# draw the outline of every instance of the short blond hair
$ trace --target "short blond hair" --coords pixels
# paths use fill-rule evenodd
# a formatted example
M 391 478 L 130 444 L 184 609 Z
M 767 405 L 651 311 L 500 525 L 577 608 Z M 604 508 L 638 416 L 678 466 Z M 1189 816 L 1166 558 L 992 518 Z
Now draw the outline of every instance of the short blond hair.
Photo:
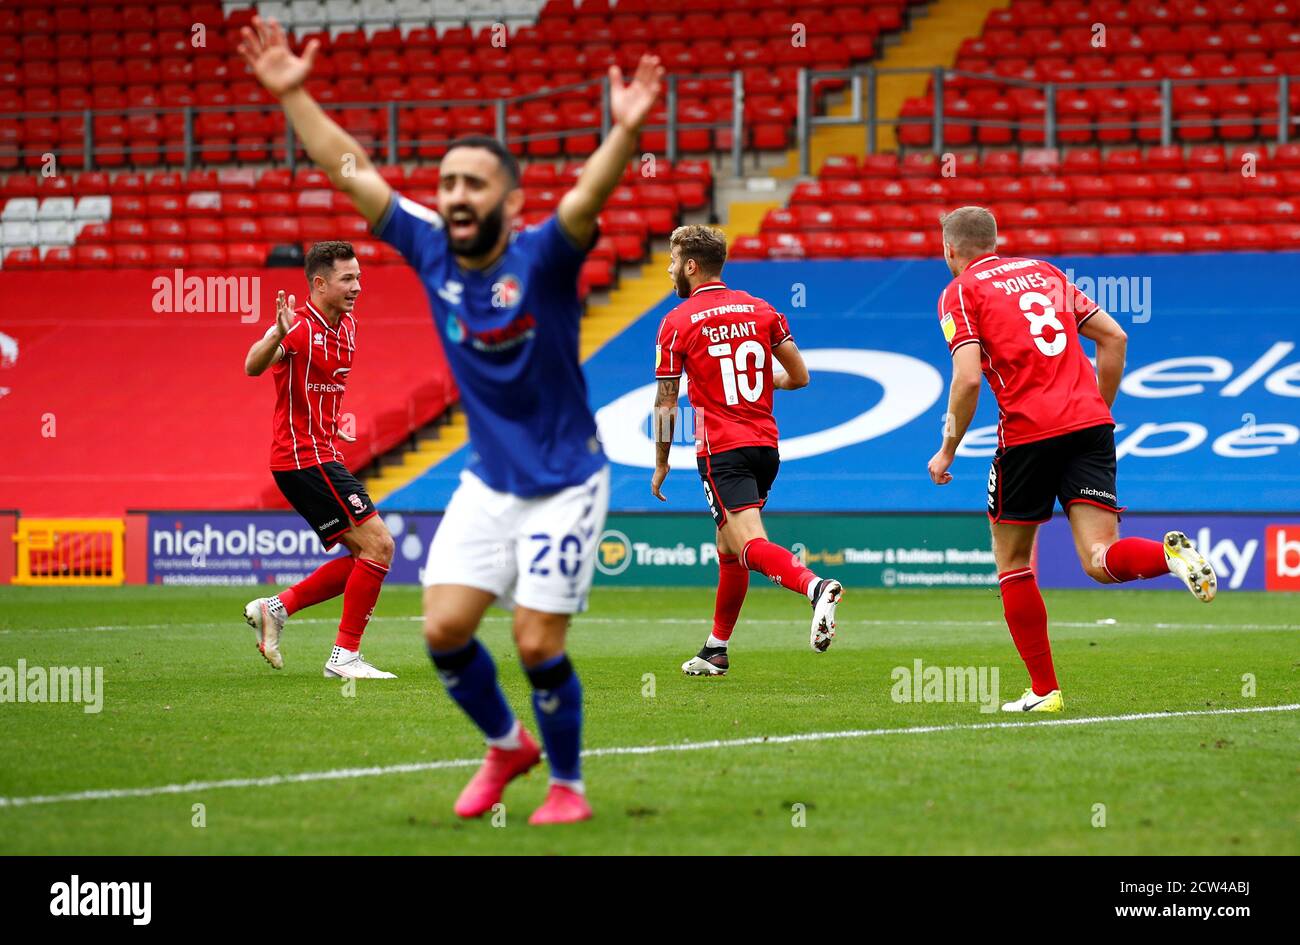
M 725 235 L 717 228 L 701 224 L 692 224 L 677 227 L 670 236 L 670 247 L 678 247 L 683 259 L 694 259 L 701 270 L 710 275 L 720 274 L 727 257 L 727 248 Z
M 997 227 L 994 215 L 986 208 L 975 206 L 964 206 L 940 217 L 944 241 L 952 246 L 958 257 L 972 257 L 980 253 L 995 251 L 997 246 Z

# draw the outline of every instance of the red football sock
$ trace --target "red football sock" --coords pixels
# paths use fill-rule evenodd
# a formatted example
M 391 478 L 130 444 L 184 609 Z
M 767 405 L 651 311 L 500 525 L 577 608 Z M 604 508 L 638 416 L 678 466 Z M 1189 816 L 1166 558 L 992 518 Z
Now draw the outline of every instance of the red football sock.
M 345 555 L 328 561 L 302 581 L 280 593 L 278 597 L 288 614 L 292 614 L 298 611 L 342 594 L 353 569 L 354 560 L 351 555 Z
M 762 538 L 755 538 L 745 544 L 740 560 L 745 567 L 763 574 L 778 585 L 807 596 L 808 590 L 817 579 L 816 575 L 800 563 L 799 559 L 788 550 Z
M 1041 696 L 1059 687 L 1054 670 L 1047 631 L 1048 621 L 1046 609 L 1032 570 L 1028 567 L 1000 573 L 999 578 L 1005 618 L 1016 646 L 1029 672 L 1034 693 Z
M 1106 572 L 1118 582 L 1127 582 L 1139 579 L 1147 579 L 1168 574 L 1169 570 L 1164 553 L 1162 542 L 1138 537 L 1128 537 L 1120 540 L 1109 546 L 1104 553 L 1102 563 Z
M 342 617 L 336 639 L 336 645 L 350 651 L 357 651 L 366 626 L 372 614 L 384 580 L 388 572 L 388 568 L 370 559 L 358 558 L 345 588 Z
M 749 569 L 739 563 L 739 556 L 719 554 L 719 572 L 712 635 L 723 642 L 729 640 L 740 613 L 749 585 Z

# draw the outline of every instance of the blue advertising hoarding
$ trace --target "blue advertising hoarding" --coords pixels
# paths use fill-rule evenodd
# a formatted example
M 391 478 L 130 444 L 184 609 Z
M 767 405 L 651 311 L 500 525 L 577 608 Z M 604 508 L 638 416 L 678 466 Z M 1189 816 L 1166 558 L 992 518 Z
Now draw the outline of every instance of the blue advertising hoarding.
M 297 583 L 330 558 L 346 552 L 340 545 L 326 553 L 312 528 L 294 512 L 185 512 L 147 512 L 147 582 L 152 584 L 239 585 L 289 585 Z M 419 583 L 430 541 L 441 519 L 441 514 L 384 512 L 383 517 L 395 541 L 395 552 L 388 578 L 395 583 Z
M 1285 285 L 1300 266 L 1300 253 L 1235 253 L 1065 258 L 1052 260 L 1116 315 L 1129 337 L 1127 376 L 1116 404 L 1120 502 L 1133 509 L 1300 512 L 1300 331 Z M 987 469 L 995 446 L 996 408 L 987 386 L 969 435 L 953 467 L 954 482 L 940 489 L 930 483 L 924 466 L 938 445 L 951 365 L 936 314 L 936 299 L 951 277 L 943 263 L 937 260 L 795 261 L 728 264 L 727 282 L 763 297 L 788 314 L 794 335 L 812 370 L 812 384 L 802 391 L 776 393 L 776 416 L 782 432 L 782 468 L 768 508 L 785 511 L 973 511 L 983 509 Z M 674 446 L 664 505 L 650 495 L 648 485 L 654 451 L 649 432 L 656 329 L 675 302 L 665 279 L 665 298 L 586 362 L 586 371 L 606 450 L 614 461 L 611 499 L 613 511 L 701 511 L 704 504 L 689 440 Z M 468 449 L 462 449 L 383 503 L 394 508 L 443 509 L 456 485 Z
M 1220 592 L 1239 590 L 1300 590 L 1300 515 L 1280 516 L 1175 513 L 1171 514 L 1124 514 L 1121 534 L 1161 539 L 1170 530 L 1184 531 L 1215 567 Z M 1085 574 L 1080 566 L 1067 519 L 1059 514 L 1039 530 L 1036 565 L 1039 585 L 1048 588 L 1138 587 L 1153 589 L 1182 588 L 1173 578 L 1160 578 L 1129 585 L 1098 585 Z
M 992 587 L 997 578 L 988 544 L 987 519 L 981 512 L 957 515 L 793 514 L 770 516 L 767 523 L 773 539 L 791 548 L 809 564 L 858 587 Z M 292 512 L 164 512 L 146 512 L 146 582 L 171 585 L 292 585 L 343 550 L 326 553 L 311 528 Z M 1123 533 L 1160 539 L 1167 530 L 1184 530 L 1214 563 L 1222 590 L 1300 591 L 1300 516 L 1172 513 L 1124 515 Z M 613 514 L 599 538 L 595 585 L 710 585 L 717 579 L 713 524 L 705 514 Z M 403 584 L 421 584 L 429 544 L 442 518 L 439 512 L 387 512 L 383 515 L 397 545 L 388 581 Z M 1035 557 L 1039 581 L 1044 588 L 1097 588 L 1079 566 L 1067 519 L 1060 514 L 1041 529 Z M 1141 583 L 1143 588 L 1181 590 L 1172 578 Z

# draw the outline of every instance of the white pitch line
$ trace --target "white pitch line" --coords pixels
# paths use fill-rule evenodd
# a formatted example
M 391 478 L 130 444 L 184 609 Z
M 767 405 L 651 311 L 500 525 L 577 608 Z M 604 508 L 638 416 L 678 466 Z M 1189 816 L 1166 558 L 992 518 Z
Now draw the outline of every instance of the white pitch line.
M 588 749 L 581 753 L 584 758 L 710 750 L 865 738 L 889 735 L 910 735 L 962 731 L 978 731 L 1083 725 L 1187 717 L 1216 716 L 1298 711 L 1300 703 L 1270 706 L 1124 714 L 1120 715 L 966 725 L 939 725 L 833 731 L 707 741 Z M 62 794 L 0 798 L 0 809 L 79 801 L 135 798 L 236 788 L 259 787 L 423 772 L 480 765 L 481 757 L 322 771 L 248 778 L 188 782 L 150 787 L 88 790 Z
M 1244 630 L 1271 630 L 1300 631 L 1300 624 L 1132 622 L 1117 620 L 1114 624 L 1095 621 L 1051 621 L 1051 627 L 1104 629 L 1110 627 L 1125 629 Z M 17 628 L 0 629 L 0 635 L 31 633 L 41 634 L 141 630 L 167 630 L 222 627 L 222 622 L 202 622 L 159 624 L 97 625 L 79 627 Z M 888 620 L 840 620 L 839 626 L 995 627 L 1004 628 L 1005 622 L 997 620 L 969 620 L 892 619 Z M 707 618 L 579 617 L 575 618 L 575 624 L 634 625 L 706 625 Z M 420 615 L 372 617 L 370 623 L 423 621 Z M 789 625 L 791 620 L 776 618 L 746 618 L 743 623 L 751 625 Z M 302 618 L 293 620 L 293 624 L 337 624 L 336 618 Z M 486 623 L 504 623 L 513 619 L 508 615 L 489 615 L 483 618 Z M 243 620 L 232 620 L 228 624 L 237 628 Z

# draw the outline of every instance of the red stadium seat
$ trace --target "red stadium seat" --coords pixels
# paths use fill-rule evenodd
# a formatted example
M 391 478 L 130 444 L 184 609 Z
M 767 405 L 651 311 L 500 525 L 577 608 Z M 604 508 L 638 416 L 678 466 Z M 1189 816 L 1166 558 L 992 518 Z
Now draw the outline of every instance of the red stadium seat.
M 232 267 L 259 267 L 264 264 L 266 257 L 266 251 L 261 245 L 249 243 L 232 243 L 227 246 L 227 264 Z
M 153 258 L 149 248 L 143 245 L 132 243 L 119 243 L 114 247 L 115 263 L 118 268 L 143 268 L 153 264 Z
M 227 264 L 227 253 L 224 245 L 209 243 L 194 243 L 189 248 L 189 265 L 198 268 L 225 268 Z
M 81 240 L 74 248 L 74 260 L 78 268 L 111 268 L 116 264 L 115 254 L 113 248 L 101 245 L 80 245 Z
M 5 255 L 3 261 L 3 268 L 10 270 L 35 270 L 41 268 L 40 250 L 33 248 L 10 249 Z

